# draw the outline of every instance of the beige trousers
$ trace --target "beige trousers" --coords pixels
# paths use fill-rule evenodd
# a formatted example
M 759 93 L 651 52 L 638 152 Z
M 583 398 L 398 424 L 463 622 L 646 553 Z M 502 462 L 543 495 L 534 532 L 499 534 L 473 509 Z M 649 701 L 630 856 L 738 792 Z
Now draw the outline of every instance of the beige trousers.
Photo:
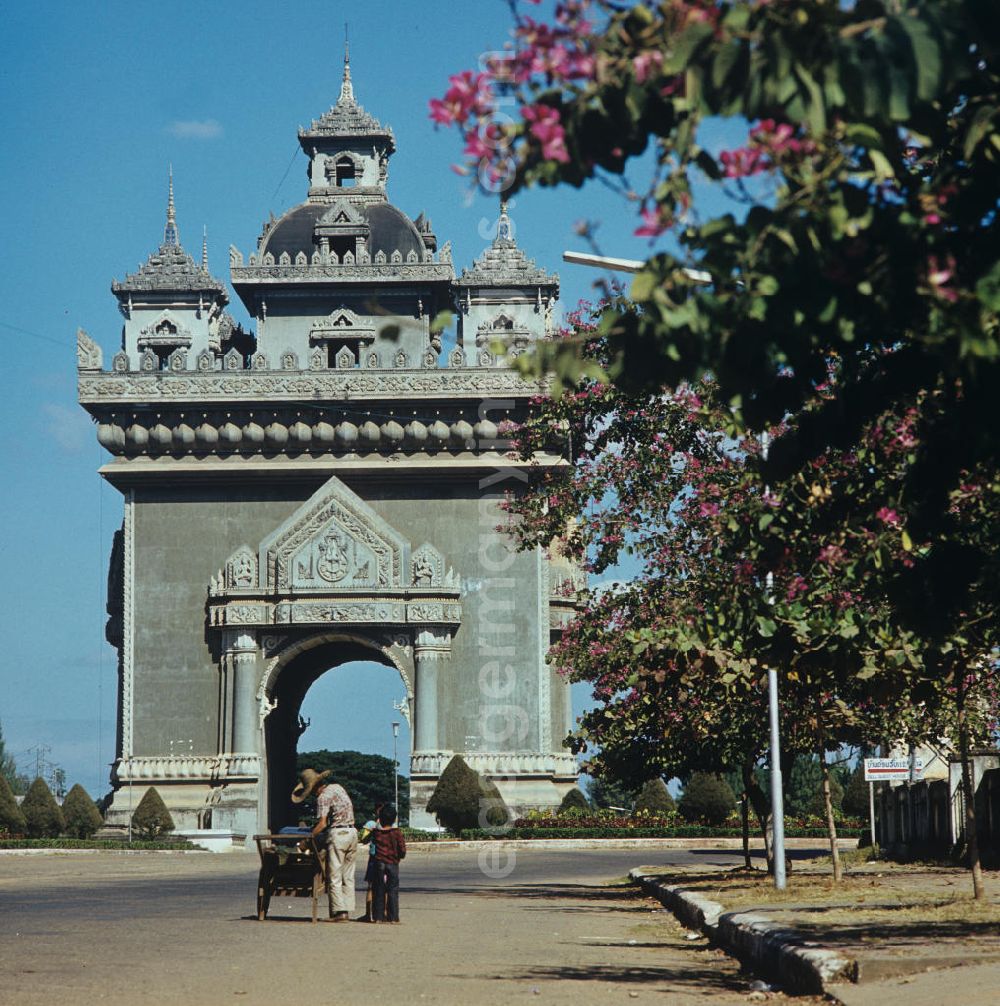
M 336 827 L 327 830 L 327 847 L 329 878 L 328 891 L 330 916 L 342 912 L 353 913 L 355 906 L 355 861 L 358 844 L 357 832 L 355 828 Z

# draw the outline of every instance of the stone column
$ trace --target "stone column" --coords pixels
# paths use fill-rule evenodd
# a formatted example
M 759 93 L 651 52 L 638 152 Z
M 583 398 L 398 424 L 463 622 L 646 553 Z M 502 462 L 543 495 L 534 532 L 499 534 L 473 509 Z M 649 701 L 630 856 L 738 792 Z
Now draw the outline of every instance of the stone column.
M 254 637 L 246 633 L 234 633 L 228 643 L 227 650 L 231 672 L 234 678 L 233 687 L 233 713 L 230 752 L 236 754 L 257 753 L 258 714 L 256 694 L 257 688 L 257 663 L 258 649 Z
M 415 693 L 414 700 L 415 726 L 414 731 L 414 752 L 433 752 L 440 749 L 440 740 L 438 730 L 438 665 L 450 652 L 451 637 L 448 633 L 439 634 L 425 630 L 418 633 L 414 650 Z

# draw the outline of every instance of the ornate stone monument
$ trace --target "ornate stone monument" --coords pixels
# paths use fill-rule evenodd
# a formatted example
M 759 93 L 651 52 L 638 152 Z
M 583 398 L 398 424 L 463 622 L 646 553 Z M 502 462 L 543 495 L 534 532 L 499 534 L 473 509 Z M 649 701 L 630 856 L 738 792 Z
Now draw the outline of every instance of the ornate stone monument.
M 309 687 L 324 671 L 349 660 L 375 660 L 398 670 L 405 689 L 414 745 L 410 760 L 413 824 L 431 824 L 423 808 L 444 765 L 456 751 L 496 781 L 515 808 L 554 805 L 576 780 L 575 761 L 560 745 L 572 718 L 568 687 L 543 660 L 551 639 L 571 612 L 579 573 L 540 553 L 513 553 L 500 532 L 502 495 L 524 485 L 524 466 L 510 455 L 502 424 L 523 415 L 540 388 L 523 383 L 506 362 L 548 330 L 559 281 L 526 258 L 513 239 L 505 210 L 495 239 L 473 266 L 455 277 L 448 243 L 439 248 L 429 220 L 421 213 L 414 222 L 387 200 L 386 187 L 394 136 L 355 101 L 347 57 L 338 103 L 298 136 L 310 163 L 307 200 L 265 226 L 253 255 L 230 249 L 231 283 L 256 325 L 247 333 L 226 313 L 227 288 L 180 243 L 171 184 L 163 243 L 136 272 L 111 285 L 124 319 L 122 345 L 105 371 L 100 348 L 82 331 L 78 345 L 79 400 L 97 422 L 99 441 L 113 456 L 100 473 L 124 495 L 124 522 L 115 539 L 109 578 L 108 639 L 118 648 L 120 683 L 112 823 L 127 821 L 129 784 L 158 787 L 180 827 L 232 828 L 247 834 L 288 823 L 299 709 Z M 445 308 L 458 314 L 457 345 L 446 357 L 432 319 Z M 559 457 L 544 455 L 536 464 L 559 464 Z

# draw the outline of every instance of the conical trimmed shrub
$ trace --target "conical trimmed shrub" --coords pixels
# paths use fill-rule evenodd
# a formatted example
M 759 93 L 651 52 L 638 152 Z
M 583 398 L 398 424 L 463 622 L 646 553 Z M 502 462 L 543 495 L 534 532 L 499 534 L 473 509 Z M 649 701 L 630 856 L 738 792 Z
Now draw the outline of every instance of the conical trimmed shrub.
M 577 787 L 573 787 L 565 795 L 562 800 L 558 810 L 558 815 L 578 815 L 588 813 L 592 811 L 591 805 L 581 790 Z
M 6 777 L 0 774 L 0 835 L 12 836 L 24 834 L 26 828 L 26 822 Z
M 657 777 L 645 783 L 637 799 L 635 810 L 639 813 L 643 811 L 656 815 L 663 815 L 671 813 L 676 810 L 675 802 L 662 778 Z
M 717 775 L 703 772 L 694 772 L 691 777 L 679 801 L 678 810 L 687 821 L 704 823 L 710 825 L 721 825 L 735 808 L 736 798 L 730 786 Z
M 132 816 L 132 830 L 141 838 L 147 840 L 153 840 L 165 833 L 174 830 L 174 823 L 168 810 L 155 787 L 149 787 Z
M 71 788 L 64 801 L 62 810 L 64 819 L 66 832 L 69 836 L 82 839 L 91 838 L 103 824 L 103 819 L 100 812 L 94 802 L 86 791 L 79 783 Z
M 455 834 L 465 830 L 479 828 L 497 828 L 505 826 L 510 821 L 510 813 L 495 783 L 482 777 L 465 763 L 461 756 L 456 755 L 448 762 L 427 805 L 427 811 L 435 815 L 440 825 Z
M 49 838 L 58 837 L 64 829 L 64 822 L 62 813 L 48 786 L 42 778 L 38 777 L 30 786 L 20 808 L 25 820 L 27 835 L 32 838 Z

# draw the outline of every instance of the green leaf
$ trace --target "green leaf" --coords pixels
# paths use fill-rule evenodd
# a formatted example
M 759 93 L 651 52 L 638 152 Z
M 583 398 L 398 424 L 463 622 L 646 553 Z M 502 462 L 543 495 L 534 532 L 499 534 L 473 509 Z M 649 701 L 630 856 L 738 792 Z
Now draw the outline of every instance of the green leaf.
M 631 296 L 634 301 L 639 302 L 643 302 L 649 300 L 653 292 L 659 284 L 659 278 L 655 273 L 648 271 L 638 272 L 633 280 L 631 288 Z
M 909 552 L 913 550 L 913 542 L 908 532 L 904 529 L 901 533 L 901 542 L 905 550 Z
M 990 270 L 977 281 L 975 289 L 977 296 L 986 308 L 993 311 L 1000 311 L 1000 259 L 992 265 Z
M 452 311 L 445 309 L 437 313 L 430 323 L 430 335 L 440 334 L 451 324 L 453 317 Z
M 758 630 L 761 636 L 768 638 L 773 636 L 777 627 L 774 621 L 758 614 L 757 618 Z
M 806 89 L 809 99 L 806 105 L 806 116 L 811 133 L 818 138 L 826 129 L 826 110 L 822 90 L 812 76 L 801 63 L 796 63 L 794 72 L 799 81 Z
M 884 180 L 895 177 L 895 173 L 893 168 L 887 157 L 879 149 L 869 148 L 868 155 L 872 162 L 877 180 Z
M 936 39 L 932 36 L 929 25 L 918 17 L 905 16 L 891 19 L 890 24 L 902 30 L 908 38 L 913 54 L 913 65 L 916 71 L 917 97 L 923 101 L 932 101 L 938 96 L 942 66 L 941 51 Z
M 774 521 L 774 515 L 770 513 L 765 513 L 759 518 L 758 525 L 758 529 L 762 531 L 766 530 L 768 526 Z
M 967 161 L 971 159 L 977 148 L 986 136 L 994 133 L 993 122 L 998 110 L 994 107 L 989 105 L 984 105 L 977 109 L 965 137 L 965 143 L 963 147 L 963 152 Z
M 711 78 L 713 86 L 718 90 L 722 88 L 738 59 L 743 44 L 735 39 L 730 39 L 730 41 L 717 51 L 712 67 Z

